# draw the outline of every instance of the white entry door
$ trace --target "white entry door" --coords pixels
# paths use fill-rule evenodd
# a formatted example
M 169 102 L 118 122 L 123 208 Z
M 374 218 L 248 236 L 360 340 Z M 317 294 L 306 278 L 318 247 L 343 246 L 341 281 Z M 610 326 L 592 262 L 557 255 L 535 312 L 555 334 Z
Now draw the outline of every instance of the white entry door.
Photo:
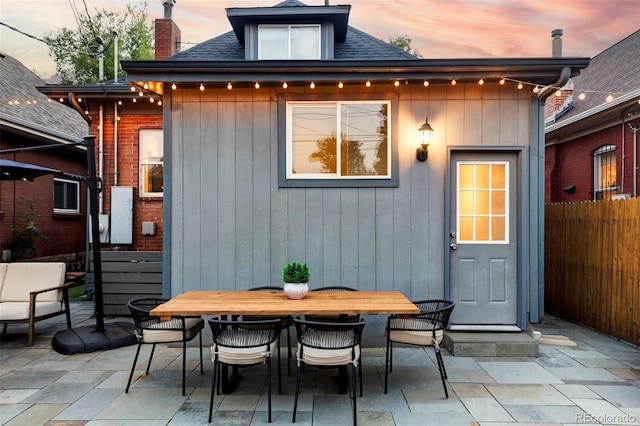
M 450 321 L 452 325 L 470 326 L 485 325 L 516 325 L 517 319 L 517 209 L 517 153 L 471 152 L 456 152 L 451 155 L 450 173 L 451 187 L 450 232 L 449 238 L 450 244 L 450 298 L 457 304 Z

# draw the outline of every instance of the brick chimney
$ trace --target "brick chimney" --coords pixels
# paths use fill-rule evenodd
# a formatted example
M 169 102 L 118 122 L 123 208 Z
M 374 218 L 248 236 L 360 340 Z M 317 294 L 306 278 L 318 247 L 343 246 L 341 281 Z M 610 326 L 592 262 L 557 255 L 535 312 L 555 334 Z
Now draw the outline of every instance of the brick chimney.
M 176 0 L 162 0 L 164 8 L 164 18 L 155 20 L 155 60 L 161 60 L 180 52 L 181 31 L 171 18 L 172 9 L 176 2 Z

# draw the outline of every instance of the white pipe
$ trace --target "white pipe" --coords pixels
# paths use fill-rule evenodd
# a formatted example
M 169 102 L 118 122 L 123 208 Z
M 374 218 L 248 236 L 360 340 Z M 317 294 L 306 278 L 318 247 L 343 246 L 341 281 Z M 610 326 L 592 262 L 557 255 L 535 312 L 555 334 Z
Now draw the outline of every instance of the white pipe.
M 114 145 L 114 186 L 118 186 L 118 173 L 119 175 L 118 166 L 118 105 L 117 100 L 114 104 L 114 129 L 113 133 Z
M 638 142 L 637 137 L 638 127 L 634 126 L 633 125 L 632 129 L 634 136 L 633 140 L 634 138 L 633 157 L 634 155 L 633 164 L 634 173 L 633 184 L 633 196 L 636 197 L 638 196 L 637 189 L 637 174 L 638 170 L 637 159 L 637 144 Z
M 118 33 L 114 31 L 113 33 L 114 41 L 114 83 L 117 83 L 118 79 Z

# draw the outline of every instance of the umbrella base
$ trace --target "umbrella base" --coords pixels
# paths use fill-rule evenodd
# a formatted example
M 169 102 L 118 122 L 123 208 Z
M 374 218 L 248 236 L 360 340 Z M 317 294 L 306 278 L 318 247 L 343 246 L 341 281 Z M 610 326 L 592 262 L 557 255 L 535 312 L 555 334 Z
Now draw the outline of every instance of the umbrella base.
M 96 331 L 96 326 L 88 326 L 69 329 L 57 332 L 54 336 L 52 342 L 52 348 L 57 352 L 64 355 L 69 355 L 79 353 L 86 353 L 119 348 L 119 347 L 137 344 L 137 339 L 135 335 L 135 325 L 131 323 L 123 322 L 104 323 L 105 330 L 101 332 Z

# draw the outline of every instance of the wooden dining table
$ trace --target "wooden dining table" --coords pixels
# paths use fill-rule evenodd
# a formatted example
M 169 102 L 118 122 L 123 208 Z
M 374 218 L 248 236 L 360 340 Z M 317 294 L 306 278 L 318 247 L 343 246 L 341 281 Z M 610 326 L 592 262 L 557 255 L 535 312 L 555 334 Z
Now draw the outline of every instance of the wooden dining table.
M 408 315 L 421 313 L 419 308 L 398 291 L 309 291 L 303 299 L 296 300 L 287 298 L 282 290 L 249 291 L 237 290 L 196 290 L 185 292 L 150 310 L 151 315 L 167 319 L 174 316 L 194 316 L 198 315 L 231 317 L 245 315 L 281 316 L 310 315 L 333 315 L 366 314 L 370 315 L 387 314 Z M 227 368 L 223 366 L 222 387 L 223 393 L 230 393 L 236 385 L 239 378 L 237 367 L 233 369 L 233 373 L 229 376 Z
M 163 317 L 198 315 L 261 315 L 270 316 L 299 315 L 382 314 L 389 314 L 408 315 L 420 313 L 419 308 L 398 291 L 311 291 L 302 299 L 298 300 L 288 299 L 282 290 L 255 291 L 216 290 L 186 291 L 150 311 L 151 315 Z

